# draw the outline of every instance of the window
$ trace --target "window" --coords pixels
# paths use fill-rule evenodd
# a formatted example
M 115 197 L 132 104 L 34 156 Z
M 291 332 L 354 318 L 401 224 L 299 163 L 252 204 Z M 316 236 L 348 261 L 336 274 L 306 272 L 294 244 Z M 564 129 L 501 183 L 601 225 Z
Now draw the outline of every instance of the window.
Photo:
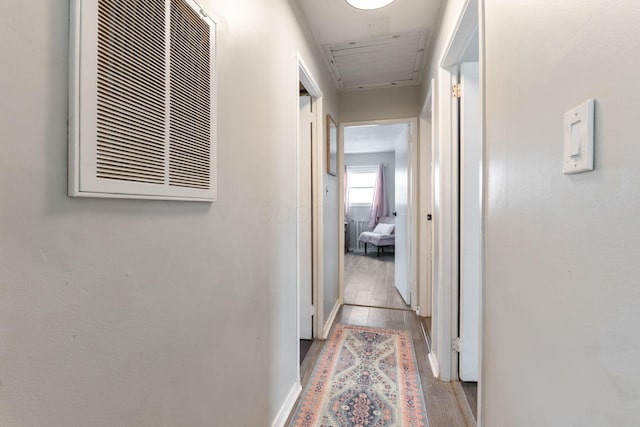
M 347 166 L 348 201 L 350 206 L 357 205 L 371 205 L 373 200 L 378 168 L 377 166 Z
M 71 61 L 69 143 L 69 196 L 214 201 L 216 194 L 215 24 L 193 0 L 118 1 L 114 0 L 72 0 L 71 5 Z

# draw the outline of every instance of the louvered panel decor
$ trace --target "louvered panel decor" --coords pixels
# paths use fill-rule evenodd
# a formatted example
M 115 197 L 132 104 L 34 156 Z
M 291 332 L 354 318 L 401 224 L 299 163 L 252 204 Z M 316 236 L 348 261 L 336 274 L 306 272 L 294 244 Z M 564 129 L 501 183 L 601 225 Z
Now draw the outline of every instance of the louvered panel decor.
M 106 197 L 211 201 L 216 198 L 215 22 L 192 0 L 71 0 L 71 55 L 69 173 L 69 195 L 83 197 Z
M 96 177 L 107 179 L 164 184 L 164 176 L 166 96 L 165 77 L 166 70 L 165 57 L 165 6 L 159 1 L 128 1 L 122 2 L 98 1 L 98 51 L 97 160 Z
M 170 127 L 169 185 L 208 189 L 210 185 L 210 168 L 209 155 L 211 148 L 210 144 L 211 120 L 209 95 L 210 91 L 210 63 L 201 59 L 209 57 L 210 47 L 210 29 L 190 7 L 180 0 L 171 0 L 171 32 L 174 36 L 171 40 L 171 89 L 170 108 L 171 112 Z

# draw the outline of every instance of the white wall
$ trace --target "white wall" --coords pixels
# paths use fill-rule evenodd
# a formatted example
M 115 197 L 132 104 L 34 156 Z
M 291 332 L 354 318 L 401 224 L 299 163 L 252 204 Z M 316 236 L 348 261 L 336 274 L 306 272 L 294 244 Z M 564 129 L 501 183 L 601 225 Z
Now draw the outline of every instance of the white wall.
M 421 94 L 418 103 L 422 107 L 427 96 L 431 83 L 431 79 L 436 77 L 440 62 L 456 25 L 463 8 L 469 0 L 447 0 L 444 4 L 441 12 L 441 16 L 439 22 L 439 27 L 433 47 L 433 52 L 428 66 L 421 84 Z
M 378 120 L 406 118 L 415 117 L 420 113 L 421 107 L 421 97 L 420 87 L 414 86 L 408 86 L 406 87 L 387 88 L 367 90 L 344 92 L 340 93 L 339 99 L 340 121 L 344 123 L 348 122 Z
M 640 252 L 640 176 L 637 122 L 640 110 L 636 95 L 640 90 L 637 49 L 640 38 L 640 4 L 635 0 L 607 1 L 510 1 L 486 0 L 486 159 L 488 168 L 486 234 L 485 351 L 485 426 L 640 426 L 640 264 L 637 259 Z M 591 97 L 596 99 L 596 151 L 594 172 L 576 175 L 562 175 L 563 113 Z
M 325 111 L 337 116 L 337 98 L 325 66 L 314 59 L 317 48 L 300 33 L 296 1 L 222 0 L 207 2 L 209 11 L 220 18 L 218 46 L 219 123 L 218 148 L 219 201 L 214 204 L 142 201 L 74 199 L 66 197 L 67 149 L 68 1 L 3 2 L 0 7 L 0 54 L 5 65 L 0 74 L 0 426 L 50 425 L 55 426 L 119 425 L 269 426 L 296 380 L 296 298 L 295 235 L 296 185 L 295 165 L 297 92 L 296 51 L 300 51 L 325 92 Z
M 339 177 L 326 174 L 324 181 L 325 185 L 323 219 L 324 224 L 323 235 L 324 244 L 323 249 L 323 266 L 324 273 L 323 306 L 324 320 L 325 324 L 323 328 L 326 332 L 333 320 L 330 316 L 333 310 L 334 314 L 339 297 L 339 259 L 341 248 L 339 241 L 339 234 L 343 229 L 341 225 L 339 228 L 340 200 L 340 196 L 339 191 L 342 191 L 342 187 L 339 183 Z M 342 171 L 342 167 L 338 165 L 338 172 Z

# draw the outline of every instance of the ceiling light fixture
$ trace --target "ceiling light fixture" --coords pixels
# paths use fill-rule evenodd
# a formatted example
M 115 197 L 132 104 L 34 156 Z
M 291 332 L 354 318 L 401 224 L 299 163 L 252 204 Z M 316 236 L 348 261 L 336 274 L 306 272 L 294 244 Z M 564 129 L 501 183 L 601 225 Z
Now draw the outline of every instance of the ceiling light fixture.
M 372 10 L 381 8 L 388 5 L 395 0 L 345 0 L 348 4 L 355 8 L 365 10 Z

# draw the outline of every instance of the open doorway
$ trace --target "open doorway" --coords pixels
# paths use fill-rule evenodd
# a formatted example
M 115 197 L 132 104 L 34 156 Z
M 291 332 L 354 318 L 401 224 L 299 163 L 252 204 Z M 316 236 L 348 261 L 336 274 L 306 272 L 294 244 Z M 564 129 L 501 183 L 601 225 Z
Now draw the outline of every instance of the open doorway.
M 298 60 L 298 106 L 297 113 L 298 135 L 296 149 L 297 203 L 296 213 L 297 235 L 297 283 L 298 325 L 298 376 L 300 376 L 300 367 L 311 348 L 314 339 L 318 337 L 319 326 L 318 305 L 319 284 L 318 275 L 318 234 L 321 227 L 316 219 L 318 207 L 317 172 L 318 153 L 321 137 L 321 105 L 322 93 L 300 58 Z
M 441 60 L 437 80 L 437 108 L 433 108 L 433 123 L 437 128 L 434 133 L 433 152 L 434 237 L 432 347 L 429 357 L 434 373 L 443 381 L 460 381 L 473 414 L 481 424 L 482 415 L 478 410 L 482 396 L 481 360 L 482 354 L 483 222 L 483 158 L 484 143 L 482 123 L 482 92 L 479 17 L 478 1 L 469 0 L 466 4 Z
M 301 81 L 299 87 L 299 126 L 298 149 L 298 272 L 300 316 L 299 320 L 300 342 L 300 352 L 299 363 L 302 363 L 310 348 L 314 337 L 314 297 L 313 264 L 312 256 L 313 238 L 312 174 L 312 145 L 314 137 L 315 118 L 314 111 L 314 99 Z
M 415 121 L 392 121 L 345 124 L 343 128 L 344 166 L 344 210 L 345 244 L 343 301 L 345 305 L 386 308 L 401 310 L 411 310 L 413 289 L 411 234 L 412 169 L 411 156 L 415 131 Z

